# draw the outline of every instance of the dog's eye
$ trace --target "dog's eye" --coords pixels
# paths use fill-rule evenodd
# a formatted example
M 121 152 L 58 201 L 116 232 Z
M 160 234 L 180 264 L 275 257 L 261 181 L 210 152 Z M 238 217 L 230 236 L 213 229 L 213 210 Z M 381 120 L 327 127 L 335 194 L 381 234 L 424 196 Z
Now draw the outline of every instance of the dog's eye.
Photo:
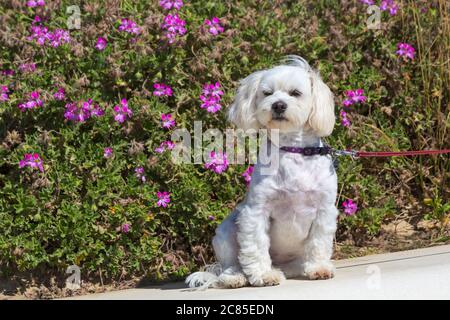
M 263 93 L 265 96 L 269 96 L 273 94 L 273 92 L 269 91 L 263 91 Z
M 290 90 L 289 94 L 294 97 L 299 97 L 303 94 L 298 90 L 296 89 L 291 91 Z

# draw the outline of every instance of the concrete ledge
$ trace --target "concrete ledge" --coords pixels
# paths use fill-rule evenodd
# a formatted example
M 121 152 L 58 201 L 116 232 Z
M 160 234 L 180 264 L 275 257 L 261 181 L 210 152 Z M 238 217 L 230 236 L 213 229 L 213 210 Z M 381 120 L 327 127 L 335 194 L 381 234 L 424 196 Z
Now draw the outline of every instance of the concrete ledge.
M 352 259 L 336 261 L 337 271 L 336 277 L 330 280 L 316 281 L 301 279 L 291 279 L 284 282 L 279 286 L 258 288 L 250 287 L 235 289 L 209 289 L 205 291 L 189 291 L 183 283 L 175 283 L 145 288 L 141 288 L 75 297 L 71 299 L 133 299 L 156 300 L 171 299 L 175 300 L 212 299 L 231 299 L 236 300 L 249 299 L 266 300 L 289 299 L 450 299 L 450 245 L 444 245 L 429 248 L 368 256 Z

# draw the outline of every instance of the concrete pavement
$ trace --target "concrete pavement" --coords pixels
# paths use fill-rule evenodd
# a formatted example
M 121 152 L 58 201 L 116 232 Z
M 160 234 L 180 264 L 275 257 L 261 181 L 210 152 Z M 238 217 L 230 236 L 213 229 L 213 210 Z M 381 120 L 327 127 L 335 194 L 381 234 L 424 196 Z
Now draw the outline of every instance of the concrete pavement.
M 251 287 L 236 289 L 209 289 L 205 291 L 189 291 L 183 283 L 174 283 L 163 285 L 75 297 L 72 299 L 160 299 L 188 300 L 197 299 L 231 299 L 235 300 L 248 299 L 268 300 L 285 299 L 450 299 L 450 244 L 428 248 L 385 254 L 374 255 L 351 259 L 336 261 L 337 271 L 336 277 L 330 280 L 316 281 L 301 279 L 287 280 L 278 286 L 257 288 Z

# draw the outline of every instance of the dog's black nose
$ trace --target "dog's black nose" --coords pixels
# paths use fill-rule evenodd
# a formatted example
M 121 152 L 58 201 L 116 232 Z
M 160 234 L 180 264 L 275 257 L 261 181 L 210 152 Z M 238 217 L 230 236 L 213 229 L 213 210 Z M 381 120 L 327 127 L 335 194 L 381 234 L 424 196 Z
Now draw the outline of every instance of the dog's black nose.
M 285 102 L 281 101 L 278 101 L 272 104 L 272 109 L 275 113 L 280 114 L 284 112 L 287 108 L 287 104 Z

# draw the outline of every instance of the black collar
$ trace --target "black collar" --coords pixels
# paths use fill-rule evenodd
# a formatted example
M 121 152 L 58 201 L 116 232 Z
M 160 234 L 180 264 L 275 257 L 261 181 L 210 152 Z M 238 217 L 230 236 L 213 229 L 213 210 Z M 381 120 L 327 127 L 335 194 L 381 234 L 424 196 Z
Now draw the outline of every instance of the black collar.
M 280 149 L 286 152 L 295 153 L 301 154 L 306 156 L 319 155 L 326 155 L 331 154 L 332 149 L 328 146 L 318 147 L 297 147 L 284 146 L 280 147 Z

